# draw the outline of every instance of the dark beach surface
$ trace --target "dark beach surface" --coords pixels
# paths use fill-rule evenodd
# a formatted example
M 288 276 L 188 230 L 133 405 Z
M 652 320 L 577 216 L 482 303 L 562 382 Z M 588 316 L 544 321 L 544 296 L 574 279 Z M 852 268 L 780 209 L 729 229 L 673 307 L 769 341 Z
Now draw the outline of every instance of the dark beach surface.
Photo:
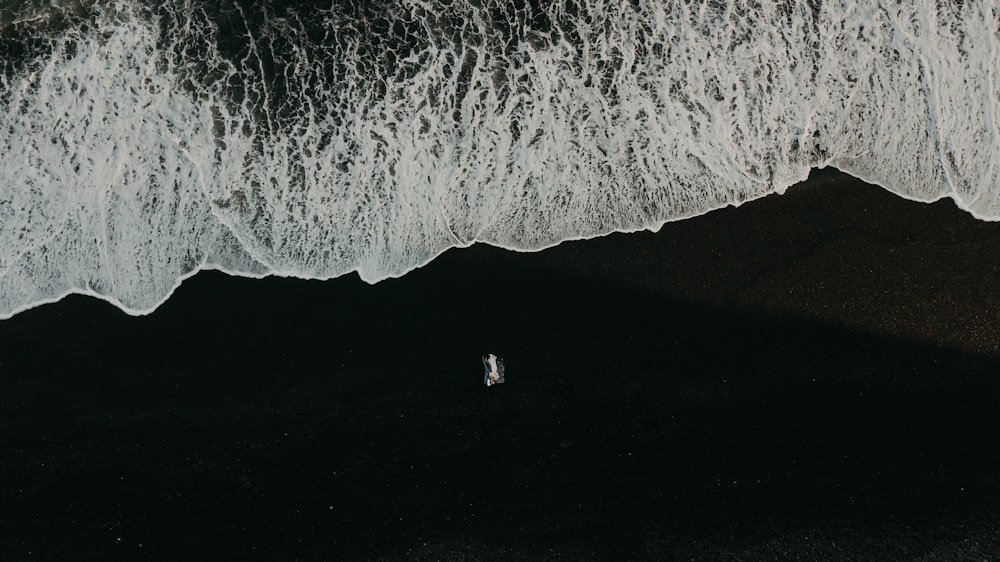
M 992 559 L 1000 549 L 1000 224 L 976 221 L 947 200 L 931 204 L 909 202 L 835 172 L 820 172 L 785 194 L 664 226 L 660 232 L 610 236 L 525 255 L 482 246 L 453 251 L 406 277 L 369 286 L 352 276 L 334 281 L 250 280 L 205 272 L 188 281 L 154 315 L 133 319 L 97 299 L 71 297 L 0 322 L 0 560 L 184 560 L 827 559 Z M 507 384 L 483 387 L 480 355 L 492 352 L 505 357 Z

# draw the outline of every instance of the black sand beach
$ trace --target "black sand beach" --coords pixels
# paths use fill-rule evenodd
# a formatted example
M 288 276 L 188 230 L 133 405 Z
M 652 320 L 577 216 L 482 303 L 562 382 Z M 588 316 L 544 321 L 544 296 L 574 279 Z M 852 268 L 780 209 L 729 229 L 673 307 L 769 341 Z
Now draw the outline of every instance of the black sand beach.
M 152 316 L 133 319 L 97 299 L 71 297 L 0 322 L 0 560 L 278 560 L 821 559 L 896 560 L 993 559 L 1000 549 L 1000 224 L 976 221 L 949 202 L 912 203 L 840 174 L 822 172 L 785 194 L 665 226 L 660 232 L 610 236 L 525 255 L 482 246 L 453 251 L 403 278 L 368 286 L 353 276 L 327 282 L 240 279 L 205 272 L 188 281 Z M 479 355 L 492 352 L 507 360 L 507 384 L 484 388 Z

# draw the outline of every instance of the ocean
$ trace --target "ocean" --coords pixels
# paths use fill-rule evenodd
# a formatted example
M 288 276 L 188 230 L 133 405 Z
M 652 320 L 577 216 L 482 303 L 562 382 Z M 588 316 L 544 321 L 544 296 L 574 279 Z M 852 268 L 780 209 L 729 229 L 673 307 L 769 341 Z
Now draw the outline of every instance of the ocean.
M 568 240 L 643 230 L 784 191 L 816 168 L 833 167 L 913 200 L 949 198 L 981 220 L 999 218 L 1000 54 L 995 3 L 907 2 L 495 2 L 225 2 L 117 0 L 10 4 L 0 17 L 5 68 L 0 86 L 0 218 L 0 316 L 77 292 L 105 298 L 129 313 L 148 313 L 164 302 L 182 280 L 206 268 L 252 277 L 271 275 L 326 279 L 356 272 L 369 283 L 403 275 L 451 248 L 483 243 L 518 251 L 539 250 Z

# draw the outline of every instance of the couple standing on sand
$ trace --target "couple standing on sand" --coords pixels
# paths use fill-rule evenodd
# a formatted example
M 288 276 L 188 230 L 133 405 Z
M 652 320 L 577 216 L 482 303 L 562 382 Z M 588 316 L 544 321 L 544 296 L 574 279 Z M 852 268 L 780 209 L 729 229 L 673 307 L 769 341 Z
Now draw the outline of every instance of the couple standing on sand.
M 482 357 L 485 372 L 484 381 L 487 387 L 505 382 L 504 381 L 504 366 L 502 360 L 492 353 Z

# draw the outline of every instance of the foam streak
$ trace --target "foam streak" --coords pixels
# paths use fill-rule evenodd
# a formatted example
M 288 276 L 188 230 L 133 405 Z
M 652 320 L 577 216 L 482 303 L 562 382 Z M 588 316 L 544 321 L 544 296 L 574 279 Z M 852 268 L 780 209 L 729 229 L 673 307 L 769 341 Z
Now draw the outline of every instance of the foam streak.
M 561 0 L 541 8 L 496 1 L 445 3 L 411 0 L 370 7 L 283 8 L 260 2 L 201 3 L 181 0 L 156 8 L 124 0 L 102 3 L 43 28 L 14 23 L 0 33 L 18 34 L 36 49 L 10 57 L 0 87 L 0 318 L 76 291 L 99 296 L 134 314 L 152 311 L 185 278 L 206 267 L 251 276 L 274 274 L 326 279 L 354 271 L 370 282 L 405 274 L 449 248 L 483 242 L 517 250 L 537 250 L 571 239 L 646 229 L 785 190 L 815 167 L 834 166 L 909 198 L 929 202 L 946 196 L 980 219 L 1000 219 L 1000 8 L 997 3 L 786 1 L 648 2 Z

